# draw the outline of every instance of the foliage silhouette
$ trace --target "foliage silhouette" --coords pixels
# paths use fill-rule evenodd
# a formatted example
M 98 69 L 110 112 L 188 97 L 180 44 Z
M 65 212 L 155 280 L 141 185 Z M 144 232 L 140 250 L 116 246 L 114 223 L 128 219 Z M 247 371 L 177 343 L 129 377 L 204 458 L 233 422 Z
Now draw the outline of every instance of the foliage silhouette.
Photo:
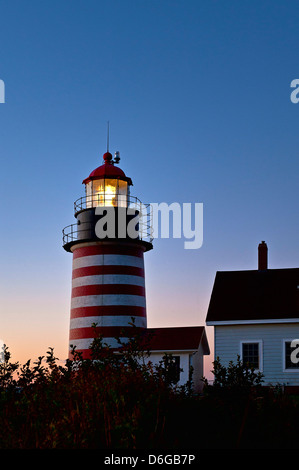
M 0 449 L 7 449 L 167 449 L 264 448 L 297 448 L 299 436 L 297 423 L 299 418 L 298 400 L 260 386 L 262 377 L 249 370 L 239 361 L 224 369 L 217 358 L 214 364 L 214 385 L 210 386 L 204 378 L 205 387 L 203 396 L 192 393 L 192 382 L 180 388 L 176 380 L 171 356 L 166 355 L 158 365 L 150 363 L 149 337 L 141 333 L 132 322 L 132 335 L 125 344 L 119 338 L 119 350 L 115 351 L 106 345 L 101 336 L 95 336 L 90 348 L 90 359 L 84 359 L 80 351 L 72 350 L 72 357 L 61 364 L 51 348 L 33 363 L 29 360 L 22 366 L 11 361 L 11 356 L 6 345 L 4 349 L 3 361 L 0 365 Z

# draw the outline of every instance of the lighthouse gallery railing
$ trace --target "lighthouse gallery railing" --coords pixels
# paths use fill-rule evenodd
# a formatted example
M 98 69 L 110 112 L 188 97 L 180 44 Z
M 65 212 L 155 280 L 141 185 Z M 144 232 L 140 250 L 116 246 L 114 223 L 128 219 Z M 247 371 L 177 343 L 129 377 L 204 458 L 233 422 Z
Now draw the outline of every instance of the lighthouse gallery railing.
M 91 196 L 85 196 L 78 199 L 74 202 L 74 211 L 75 215 L 82 211 L 99 206 L 104 208 L 115 207 L 127 207 L 128 209 L 132 209 L 138 212 L 141 215 L 138 222 L 139 226 L 139 234 L 138 239 L 151 243 L 153 240 L 152 208 L 150 204 L 144 204 L 136 197 L 124 195 L 107 195 L 99 193 L 99 194 Z M 63 230 L 63 245 L 79 240 L 82 237 L 78 236 L 84 231 L 83 223 L 77 223 L 66 226 Z

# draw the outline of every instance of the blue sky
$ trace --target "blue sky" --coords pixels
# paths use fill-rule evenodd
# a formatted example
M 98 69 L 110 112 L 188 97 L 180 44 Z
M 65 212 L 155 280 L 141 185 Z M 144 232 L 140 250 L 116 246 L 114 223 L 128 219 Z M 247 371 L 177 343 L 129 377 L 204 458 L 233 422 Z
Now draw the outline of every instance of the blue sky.
M 110 151 L 120 150 L 120 166 L 134 181 L 133 193 L 144 202 L 202 202 L 204 206 L 204 244 L 199 250 L 184 250 L 183 240 L 155 240 L 153 251 L 146 254 L 147 305 L 149 326 L 203 325 L 216 270 L 257 269 L 257 244 L 264 239 L 269 246 L 269 267 L 299 267 L 298 228 L 298 142 L 299 106 L 290 101 L 291 81 L 299 77 L 298 3 L 294 1 L 212 1 L 174 0 L 46 1 L 21 1 L 0 1 L 0 77 L 5 83 L 5 104 L 0 104 L 1 212 L 1 265 L 0 336 L 9 346 L 15 359 L 23 361 L 43 354 L 50 345 L 62 359 L 67 355 L 71 267 L 71 256 L 62 249 L 61 229 L 73 221 L 73 201 L 83 195 L 82 180 L 101 163 L 106 147 L 106 122 L 110 120 Z M 210 328 L 208 333 L 212 349 L 213 335 Z

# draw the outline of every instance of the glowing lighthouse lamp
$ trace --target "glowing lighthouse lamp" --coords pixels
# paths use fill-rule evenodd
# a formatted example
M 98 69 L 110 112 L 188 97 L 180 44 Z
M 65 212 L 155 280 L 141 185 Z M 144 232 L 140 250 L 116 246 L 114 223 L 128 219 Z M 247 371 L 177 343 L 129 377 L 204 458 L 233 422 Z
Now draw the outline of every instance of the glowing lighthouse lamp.
M 107 151 L 103 156 L 104 163 L 94 170 L 83 182 L 85 186 L 85 196 L 78 199 L 74 204 L 74 214 L 77 222 L 64 228 L 63 233 L 63 248 L 73 254 L 71 309 L 69 342 L 85 357 L 89 357 L 89 348 L 94 336 L 93 323 L 97 324 L 97 332 L 103 335 L 104 342 L 113 347 L 118 347 L 115 337 L 120 337 L 124 340 L 128 334 L 129 324 L 134 317 L 136 328 L 147 328 L 144 265 L 144 253 L 152 248 L 150 205 L 145 206 L 135 197 L 130 196 L 130 188 L 132 181 L 117 165 L 120 159 L 117 151 L 114 159 Z M 113 209 L 117 229 L 111 237 L 108 230 L 101 238 L 96 227 L 109 210 Z M 132 208 L 135 215 L 138 211 L 142 206 L 142 229 L 135 238 L 130 237 L 124 227 L 119 227 L 120 220 L 126 227 L 132 219 Z

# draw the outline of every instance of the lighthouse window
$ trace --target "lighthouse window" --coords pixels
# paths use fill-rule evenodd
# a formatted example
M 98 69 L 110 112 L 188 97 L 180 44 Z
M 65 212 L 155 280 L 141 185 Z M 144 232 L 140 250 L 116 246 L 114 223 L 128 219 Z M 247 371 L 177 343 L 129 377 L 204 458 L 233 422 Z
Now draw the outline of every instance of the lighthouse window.
M 104 193 L 104 205 L 107 206 L 117 206 L 117 180 L 115 179 L 107 179 L 105 180 Z
M 98 206 L 104 206 L 105 204 L 104 182 L 104 180 L 93 181 L 93 207 Z
M 86 186 L 86 207 L 88 208 L 100 206 L 104 207 L 107 206 L 114 206 L 127 207 L 127 194 L 128 186 L 126 181 L 124 181 L 112 178 L 106 178 L 104 179 L 94 180 L 87 183 Z
M 86 208 L 91 208 L 92 206 L 92 181 L 91 181 L 87 184 L 86 185 Z
M 119 180 L 118 183 L 118 206 L 121 207 L 126 207 L 127 205 L 127 182 L 125 181 Z

